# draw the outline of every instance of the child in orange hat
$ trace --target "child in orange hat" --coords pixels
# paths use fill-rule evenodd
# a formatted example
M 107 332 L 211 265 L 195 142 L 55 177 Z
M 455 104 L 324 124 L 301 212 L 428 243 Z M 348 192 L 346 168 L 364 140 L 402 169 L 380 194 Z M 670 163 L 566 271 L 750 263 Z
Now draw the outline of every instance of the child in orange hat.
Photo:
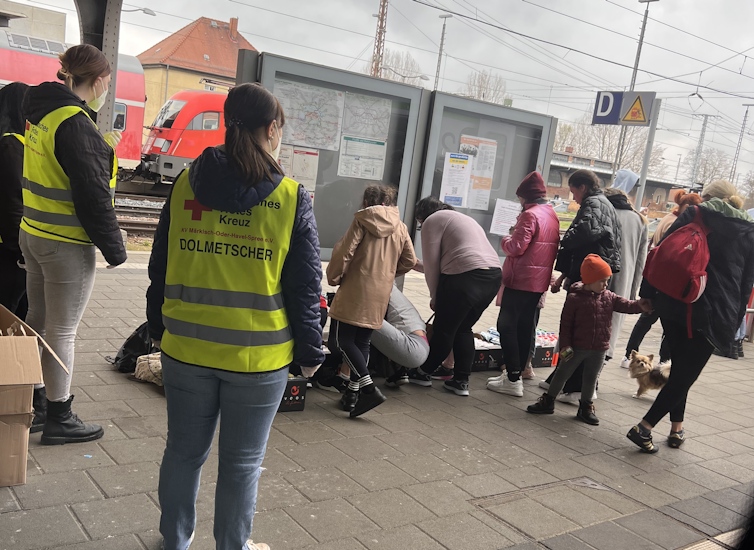
M 582 281 L 571 286 L 561 315 L 560 336 L 560 357 L 558 367 L 547 391 L 536 404 L 528 406 L 527 411 L 533 414 L 553 414 L 555 399 L 575 370 L 583 363 L 584 367 L 581 398 L 577 418 L 591 425 L 599 425 L 592 400 L 598 377 L 604 363 L 605 355 L 610 343 L 613 311 L 630 314 L 638 314 L 652 306 L 642 300 L 627 300 L 606 289 L 612 272 L 608 264 L 598 255 L 591 254 L 584 259 L 580 269 Z

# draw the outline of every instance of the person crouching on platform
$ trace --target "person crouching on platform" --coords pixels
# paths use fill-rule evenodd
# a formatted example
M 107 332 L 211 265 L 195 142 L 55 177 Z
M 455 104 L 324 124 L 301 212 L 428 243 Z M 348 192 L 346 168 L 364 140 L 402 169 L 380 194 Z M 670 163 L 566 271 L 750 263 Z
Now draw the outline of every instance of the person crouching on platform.
M 168 415 L 167 444 L 160 471 L 159 500 L 162 511 L 160 529 L 166 550 L 182 550 L 190 546 L 196 522 L 195 504 L 203 464 L 208 457 L 220 415 L 219 464 L 215 501 L 214 532 L 218 550 L 268 550 L 268 545 L 249 541 L 256 504 L 257 486 L 270 429 L 288 380 L 289 365 L 296 363 L 309 378 L 324 360 L 320 319 L 321 265 L 317 228 L 309 193 L 300 184 L 285 176 L 277 163 L 285 117 L 279 101 L 259 84 L 245 84 L 232 88 L 225 103 L 226 144 L 205 149 L 198 159 L 178 177 L 160 217 L 149 266 L 150 286 L 146 295 L 150 337 L 161 346 L 163 375 Z
M 373 184 L 364 190 L 362 209 L 356 212 L 348 231 L 334 247 L 327 269 L 327 277 L 330 285 L 340 285 L 331 305 L 330 317 L 337 321 L 335 341 L 351 371 L 349 387 L 340 399 L 343 409 L 350 412 L 350 417 L 356 417 L 383 403 L 387 399 L 375 385 L 368 371 L 369 351 L 372 332 L 382 327 L 395 277 L 407 273 L 417 264 L 414 249 L 405 224 L 401 222 L 399 210 L 395 203 L 395 189 Z

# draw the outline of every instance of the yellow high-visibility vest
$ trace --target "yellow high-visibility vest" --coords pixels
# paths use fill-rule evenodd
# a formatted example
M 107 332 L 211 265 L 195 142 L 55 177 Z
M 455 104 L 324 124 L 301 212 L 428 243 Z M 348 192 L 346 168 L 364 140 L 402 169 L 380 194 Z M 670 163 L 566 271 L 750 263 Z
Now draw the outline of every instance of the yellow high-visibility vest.
M 14 137 L 19 140 L 19 141 L 23 146 L 24 142 L 24 137 L 18 134 L 14 133 L 10 132 L 12 133 L 4 133 L 2 137 L 10 136 Z M 0 244 L 2 244 L 3 243 L 2 236 L 0 236 Z
M 293 358 L 293 341 L 282 296 L 281 273 L 289 250 L 297 206 L 299 184 L 285 177 L 272 194 L 258 205 L 244 212 L 230 213 L 211 209 L 199 203 L 191 189 L 187 169 L 175 182 L 171 197 L 165 298 L 162 310 L 165 331 L 162 339 L 162 351 L 180 362 L 238 372 L 261 372 L 277 370 L 290 364 Z
M 64 121 L 81 112 L 91 119 L 84 109 L 75 105 L 57 109 L 49 113 L 37 125 L 26 122 L 23 176 L 23 192 L 24 214 L 20 228 L 28 233 L 43 238 L 81 244 L 92 245 L 91 240 L 81 225 L 75 211 L 69 179 L 55 156 L 56 131 Z M 113 168 L 109 185 L 111 195 L 114 199 L 117 176 L 117 158 L 113 154 Z

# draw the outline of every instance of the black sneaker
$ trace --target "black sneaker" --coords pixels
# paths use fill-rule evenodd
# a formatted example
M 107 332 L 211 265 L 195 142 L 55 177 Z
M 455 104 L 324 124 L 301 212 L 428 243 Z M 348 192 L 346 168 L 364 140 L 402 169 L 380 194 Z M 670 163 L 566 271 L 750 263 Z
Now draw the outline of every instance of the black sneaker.
M 432 387 L 431 376 L 427 374 L 420 374 L 418 368 L 414 369 L 409 369 L 408 376 L 409 382 L 415 384 L 426 387 Z
M 743 344 L 743 340 L 739 340 L 738 343 L 738 357 L 743 358 L 744 358 L 744 351 Z
M 350 417 L 353 418 L 365 413 L 381 404 L 385 402 L 387 398 L 383 395 L 379 389 L 375 387 L 373 392 L 367 393 L 360 391 L 359 396 L 354 408 L 350 412 Z
M 676 449 L 682 445 L 685 440 L 685 436 L 683 430 L 679 432 L 671 432 L 669 436 L 667 441 L 669 446 Z
M 344 411 L 349 412 L 353 410 L 359 398 L 359 392 L 357 391 L 348 390 L 343 393 L 340 402 Z
M 645 437 L 640 433 L 638 425 L 631 428 L 631 429 L 627 434 L 627 438 L 636 444 L 640 449 L 643 452 L 651 454 L 658 452 L 659 448 L 653 444 L 651 433 Z
M 408 368 L 402 367 L 393 374 L 386 379 L 385 383 L 386 387 L 395 388 L 409 383 Z
M 349 381 L 337 375 L 332 375 L 332 376 L 316 381 L 316 387 L 322 390 L 337 393 L 342 393 L 346 391 Z
M 599 425 L 599 420 L 595 414 L 595 408 L 592 402 L 580 402 L 579 408 L 576 417 L 580 420 L 588 424 L 593 425 Z
M 527 407 L 527 412 L 534 414 L 554 414 L 554 406 L 555 398 L 551 397 L 548 393 L 544 393 L 538 400 L 536 403 Z
M 436 380 L 451 380 L 454 375 L 454 370 L 443 366 L 441 366 L 431 375 L 431 379 Z
M 469 386 L 468 381 L 462 381 L 454 379 L 446 380 L 443 386 L 446 390 L 451 391 L 460 396 L 469 396 Z

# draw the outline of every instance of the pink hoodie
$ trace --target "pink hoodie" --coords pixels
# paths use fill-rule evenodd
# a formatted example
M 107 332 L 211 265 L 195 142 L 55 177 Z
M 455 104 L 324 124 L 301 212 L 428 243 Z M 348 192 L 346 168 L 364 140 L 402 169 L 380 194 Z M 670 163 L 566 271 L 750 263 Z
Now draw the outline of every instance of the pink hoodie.
M 553 268 L 559 245 L 559 219 L 550 204 L 539 204 L 533 203 L 524 205 L 524 211 L 519 215 L 513 235 L 502 237 L 501 247 L 506 256 L 503 266 L 503 285 L 512 289 L 540 293 L 545 292 L 550 284 Z

